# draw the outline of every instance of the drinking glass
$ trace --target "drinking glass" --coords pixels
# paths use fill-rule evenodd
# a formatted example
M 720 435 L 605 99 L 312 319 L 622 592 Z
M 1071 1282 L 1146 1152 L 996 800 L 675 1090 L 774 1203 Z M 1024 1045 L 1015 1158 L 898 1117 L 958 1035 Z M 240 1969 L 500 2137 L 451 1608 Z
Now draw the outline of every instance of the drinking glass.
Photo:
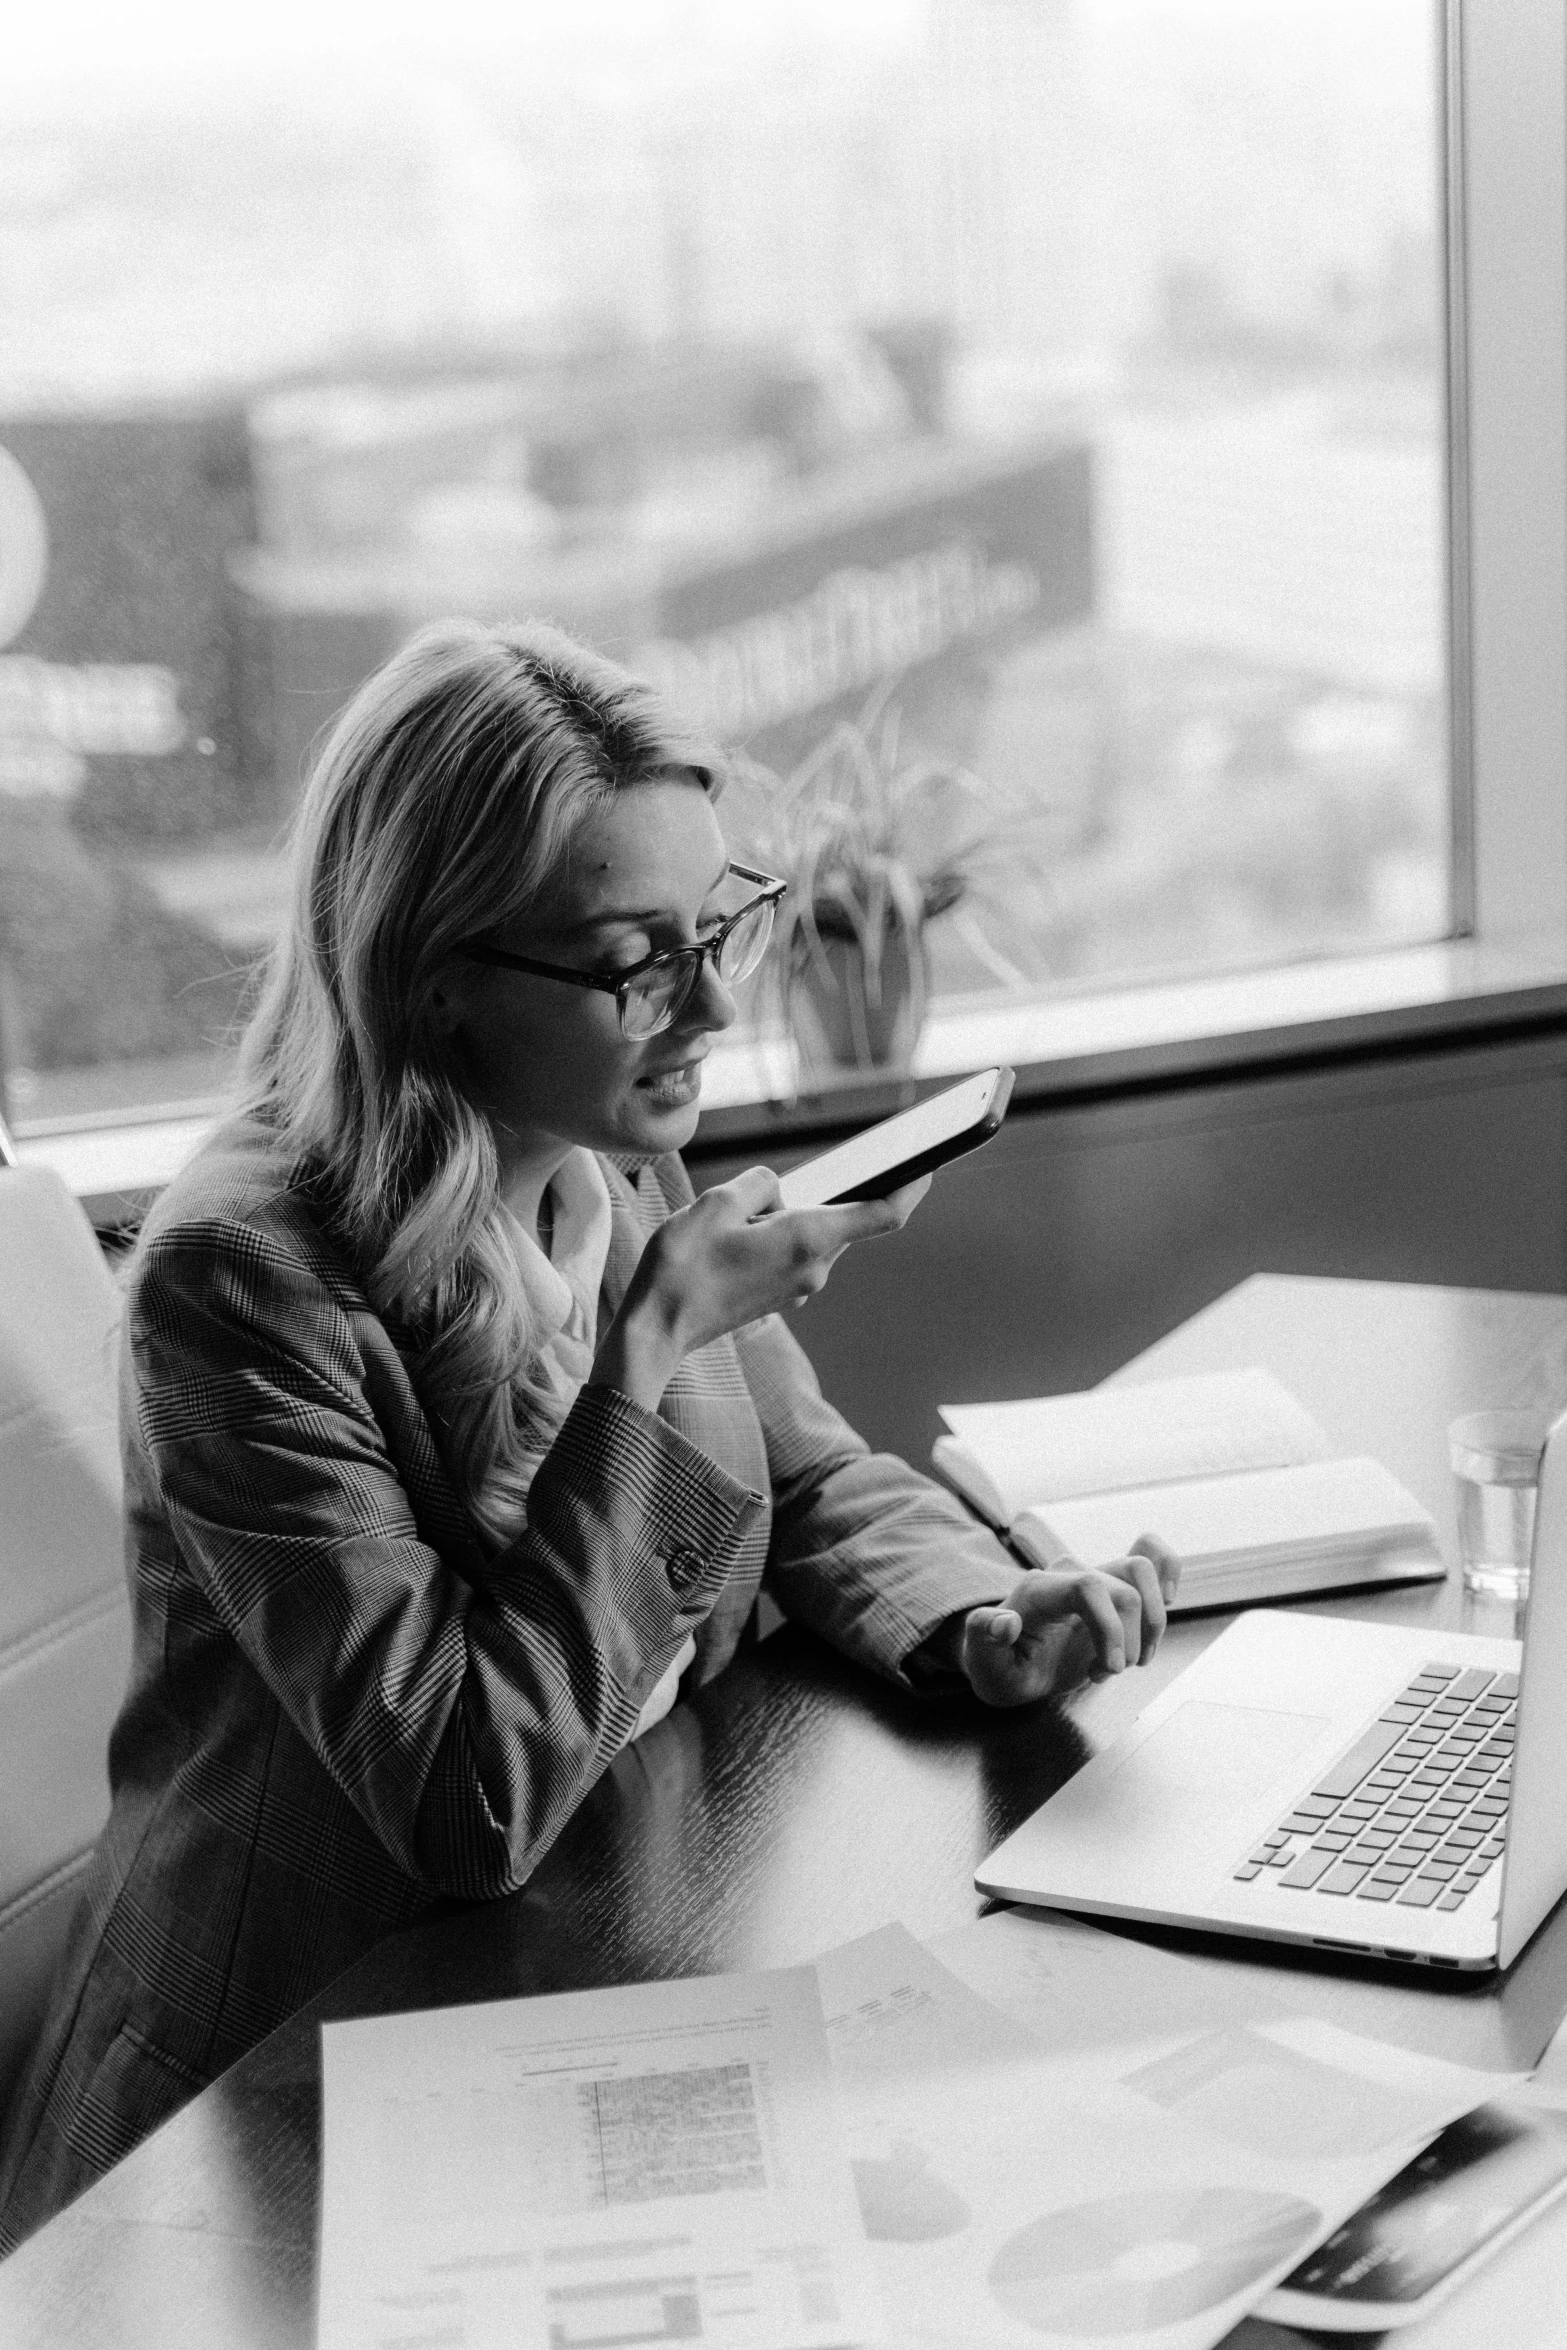
M 1455 1480 L 1459 1549 L 1465 1588 L 1487 1597 L 1519 1602 L 1527 1598 L 1540 1461 L 1550 1417 L 1536 1412 L 1507 1410 L 1472 1413 L 1454 1421 L 1449 1428 L 1450 1457 Z

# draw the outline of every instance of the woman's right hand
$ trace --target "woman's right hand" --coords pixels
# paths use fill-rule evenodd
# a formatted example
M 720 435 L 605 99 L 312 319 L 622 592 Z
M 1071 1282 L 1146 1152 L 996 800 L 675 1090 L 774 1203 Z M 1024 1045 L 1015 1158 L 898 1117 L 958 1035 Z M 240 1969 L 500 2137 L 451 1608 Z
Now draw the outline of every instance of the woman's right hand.
M 783 1209 L 778 1176 L 769 1168 L 756 1167 L 708 1191 L 664 1222 L 650 1238 L 618 1313 L 595 1360 L 592 1382 L 612 1384 L 651 1410 L 686 1353 L 773 1311 L 803 1303 L 823 1286 L 837 1257 L 853 1242 L 898 1230 L 929 1187 L 928 1175 L 881 1200 L 796 1210 Z

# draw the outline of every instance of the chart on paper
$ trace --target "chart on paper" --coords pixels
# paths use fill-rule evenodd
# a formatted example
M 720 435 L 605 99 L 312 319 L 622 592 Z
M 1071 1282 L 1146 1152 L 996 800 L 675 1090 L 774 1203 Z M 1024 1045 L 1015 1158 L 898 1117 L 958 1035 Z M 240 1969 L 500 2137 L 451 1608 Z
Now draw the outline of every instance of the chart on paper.
M 739 2063 L 584 2083 L 577 2090 L 589 2194 L 605 2206 L 666 2196 L 759 2190 L 767 2184 L 751 2066 Z

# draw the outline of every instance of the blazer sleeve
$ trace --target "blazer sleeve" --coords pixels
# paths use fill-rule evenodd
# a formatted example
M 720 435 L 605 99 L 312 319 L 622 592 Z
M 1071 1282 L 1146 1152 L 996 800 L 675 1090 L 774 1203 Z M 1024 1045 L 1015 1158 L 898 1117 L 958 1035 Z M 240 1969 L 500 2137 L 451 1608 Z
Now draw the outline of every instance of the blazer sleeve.
M 301 1735 L 395 1860 L 428 1890 L 472 1899 L 506 1893 L 522 1882 L 634 1725 L 640 1704 L 721 1589 L 745 1530 L 765 1504 L 658 1417 L 609 1388 L 584 1388 L 534 1479 L 525 1531 L 470 1583 L 423 1540 L 373 1407 L 354 1321 L 285 1238 L 223 1221 L 180 1225 L 150 1239 L 133 1280 L 128 1313 L 139 1434 L 178 1550 L 219 1618 Z
M 949 1616 L 1005 1598 L 1021 1573 L 989 1531 L 977 1525 L 954 1496 L 892 1455 L 873 1452 L 822 1395 L 808 1357 L 778 1316 L 769 1316 L 736 1334 L 742 1365 L 764 1431 L 773 1491 L 773 1529 L 765 1584 L 785 1614 L 812 1627 L 853 1657 L 909 1687 L 928 1687 L 914 1654 Z

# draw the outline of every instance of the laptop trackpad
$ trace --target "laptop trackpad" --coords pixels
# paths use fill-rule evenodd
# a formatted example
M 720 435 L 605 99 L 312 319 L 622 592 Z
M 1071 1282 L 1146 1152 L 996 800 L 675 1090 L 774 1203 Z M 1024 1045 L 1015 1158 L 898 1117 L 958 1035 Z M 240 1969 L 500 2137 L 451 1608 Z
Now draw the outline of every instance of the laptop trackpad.
M 1230 1810 L 1253 1816 L 1271 1781 L 1282 1779 L 1277 1795 L 1281 1802 L 1302 1791 L 1294 1785 L 1289 1767 L 1318 1737 L 1328 1716 L 1232 1705 L 1195 1699 L 1183 1703 L 1126 1757 L 1095 1789 L 1097 1820 L 1137 1839 L 1163 1837 L 1182 1826 L 1213 1826 Z

